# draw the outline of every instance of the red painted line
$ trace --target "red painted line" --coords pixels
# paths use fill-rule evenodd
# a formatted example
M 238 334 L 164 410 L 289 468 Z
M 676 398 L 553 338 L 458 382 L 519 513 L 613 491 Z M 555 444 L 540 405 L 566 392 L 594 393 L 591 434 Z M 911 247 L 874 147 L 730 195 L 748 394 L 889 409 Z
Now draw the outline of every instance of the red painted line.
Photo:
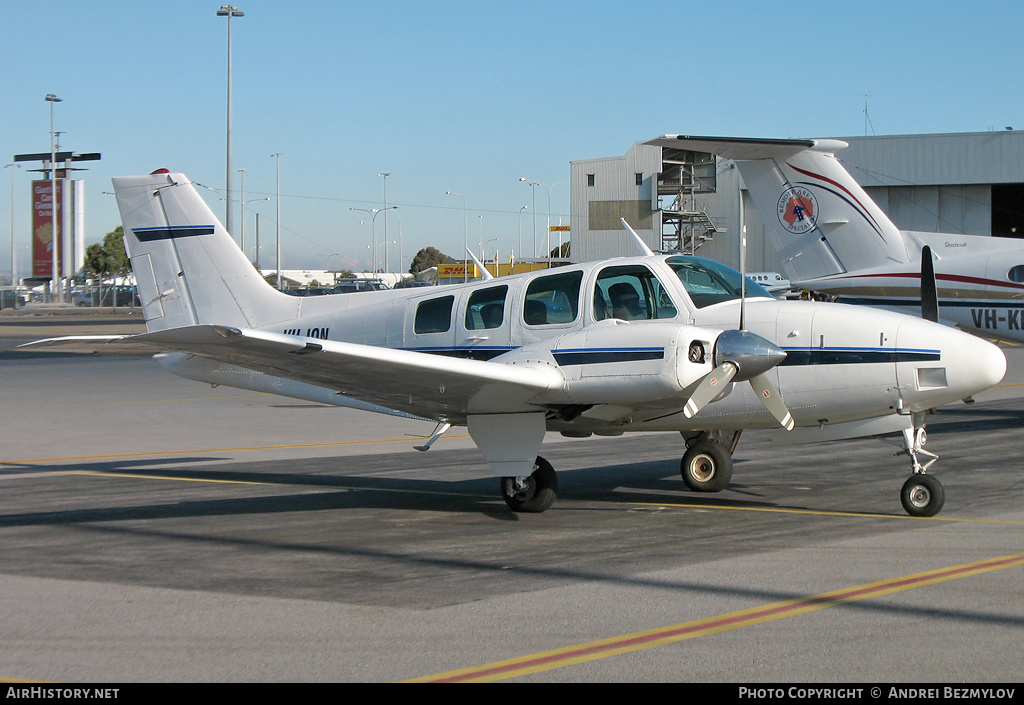
M 567 650 L 536 657 L 527 657 L 499 665 L 481 667 L 470 671 L 442 673 L 426 682 L 448 683 L 468 681 L 520 670 L 546 666 L 560 662 L 630 647 L 701 632 L 735 626 L 763 619 L 778 619 L 807 608 L 823 608 L 843 602 L 861 600 L 893 590 L 903 590 L 919 584 L 946 580 L 977 571 L 989 571 L 1024 562 L 1024 553 L 928 572 L 816 595 L 793 601 L 777 603 L 760 608 L 678 626 Z

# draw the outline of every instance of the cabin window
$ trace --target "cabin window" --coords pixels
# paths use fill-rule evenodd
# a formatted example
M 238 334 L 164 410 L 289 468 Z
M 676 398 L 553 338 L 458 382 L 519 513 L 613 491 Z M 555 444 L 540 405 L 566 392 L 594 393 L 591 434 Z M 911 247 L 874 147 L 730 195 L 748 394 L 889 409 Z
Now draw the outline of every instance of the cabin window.
M 1020 283 L 1024 283 L 1024 265 L 1018 265 L 1011 268 L 1007 273 L 1007 279 L 1011 282 Z
M 495 329 L 503 324 L 505 300 L 507 295 L 508 287 L 504 285 L 475 291 L 469 298 L 465 318 L 465 326 L 467 330 Z
M 574 271 L 536 278 L 528 286 L 524 303 L 523 320 L 526 325 L 550 325 L 570 323 L 577 319 L 579 307 L 579 297 L 582 279 L 582 271 Z
M 454 296 L 446 296 L 423 301 L 417 306 L 414 327 L 415 334 L 438 333 L 447 332 L 451 326 L 451 317 L 454 300 Z
M 743 277 L 739 272 L 716 262 L 698 257 L 674 256 L 665 261 L 676 273 L 695 306 L 701 308 L 723 302 L 739 299 L 744 288 L 742 283 Z M 745 293 L 748 298 L 762 297 L 773 298 L 767 291 L 754 282 L 748 279 L 745 288 Z
M 613 318 L 625 320 L 643 320 L 672 318 L 677 315 L 677 310 L 663 285 L 648 268 L 640 265 L 606 267 L 602 270 L 597 279 L 594 291 L 594 320 Z

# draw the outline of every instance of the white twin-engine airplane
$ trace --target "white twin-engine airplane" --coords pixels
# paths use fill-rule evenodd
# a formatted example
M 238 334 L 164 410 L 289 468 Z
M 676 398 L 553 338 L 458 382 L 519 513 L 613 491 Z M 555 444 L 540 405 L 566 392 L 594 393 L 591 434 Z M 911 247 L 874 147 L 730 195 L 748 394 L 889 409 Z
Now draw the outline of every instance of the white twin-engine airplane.
M 849 145 L 841 140 L 773 140 L 666 135 L 645 144 L 711 153 L 734 160 L 793 287 L 839 296 L 841 301 L 907 311 L 984 335 L 1014 341 L 1024 341 L 1024 244 L 1015 239 L 898 230 L 834 155 Z
M 680 467 L 691 490 L 714 492 L 726 487 L 732 475 L 731 455 L 743 429 L 774 428 L 800 442 L 900 433 L 914 473 L 902 490 L 902 505 L 913 515 L 933 516 L 943 505 L 942 485 L 925 472 L 936 457 L 924 450 L 924 412 L 986 389 L 1003 378 L 1006 362 L 1000 349 L 967 333 L 903 314 L 837 304 L 777 300 L 730 268 L 696 257 L 649 254 L 450 286 L 292 298 L 267 285 L 184 176 L 163 171 L 113 181 L 148 329 L 146 334 L 89 340 L 150 346 L 166 369 L 193 380 L 438 422 L 423 451 L 452 425 L 464 425 L 500 481 L 502 496 L 514 512 L 541 512 L 554 501 L 558 483 L 551 465 L 537 454 L 548 430 L 574 437 L 653 431 L 680 432 L 688 446 Z

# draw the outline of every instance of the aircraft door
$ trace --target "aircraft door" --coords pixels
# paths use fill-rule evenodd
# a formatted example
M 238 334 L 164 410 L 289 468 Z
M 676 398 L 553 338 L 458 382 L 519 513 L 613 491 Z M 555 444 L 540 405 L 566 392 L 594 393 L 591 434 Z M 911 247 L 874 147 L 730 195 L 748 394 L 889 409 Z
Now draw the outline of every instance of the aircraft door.
M 455 351 L 455 339 L 456 327 L 454 319 L 456 296 L 452 293 L 422 298 L 410 303 L 411 311 L 406 317 L 405 323 L 406 329 L 405 344 L 407 348 L 427 352 L 449 354 Z
M 462 298 L 462 303 L 457 319 L 457 331 L 456 336 L 460 355 L 476 359 L 490 359 L 511 349 L 511 303 L 507 284 L 492 287 L 478 288 Z

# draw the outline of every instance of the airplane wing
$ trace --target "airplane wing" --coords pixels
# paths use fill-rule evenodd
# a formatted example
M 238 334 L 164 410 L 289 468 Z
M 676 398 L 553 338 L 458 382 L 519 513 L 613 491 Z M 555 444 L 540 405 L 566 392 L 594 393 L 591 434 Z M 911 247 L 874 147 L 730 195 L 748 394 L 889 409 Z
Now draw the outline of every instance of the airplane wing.
M 411 351 L 324 340 L 315 340 L 269 332 L 214 325 L 196 325 L 130 336 L 80 336 L 42 340 L 27 345 L 48 347 L 74 345 L 98 350 L 110 345 L 121 349 L 131 346 L 143 346 L 152 350 L 184 352 L 251 370 L 332 390 L 338 395 L 424 418 L 463 421 L 468 414 L 509 413 L 537 411 L 541 408 L 528 402 L 540 392 L 564 385 L 564 378 L 556 369 L 463 359 Z

